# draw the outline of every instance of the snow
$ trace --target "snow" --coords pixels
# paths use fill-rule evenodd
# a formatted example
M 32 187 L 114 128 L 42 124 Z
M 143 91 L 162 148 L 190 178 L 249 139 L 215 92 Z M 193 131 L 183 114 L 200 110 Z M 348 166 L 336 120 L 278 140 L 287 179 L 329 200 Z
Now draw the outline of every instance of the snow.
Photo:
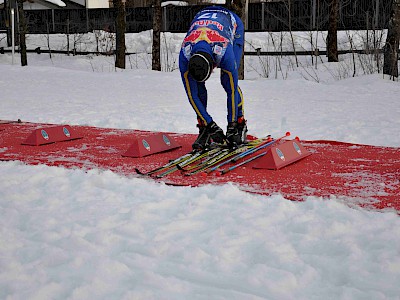
M 43 2 L 48 2 L 59 6 L 61 7 L 65 7 L 66 5 L 63 1 L 59 0 L 46 0 Z M 4 0 L 0 0 L 0 4 L 3 4 L 4 2 Z
M 135 177 L 124 177 L 106 170 L 74 170 L 41 165 L 30 166 L 17 162 L 0 162 L 0 299 L 400 299 L 400 219 L 394 211 L 377 212 L 346 205 L 353 200 L 332 195 L 329 200 L 310 196 L 305 202 L 288 201 L 278 194 L 267 197 L 242 192 L 232 182 L 222 186 L 174 187 Z M 114 70 L 113 58 L 102 56 L 83 57 L 49 54 L 29 54 L 27 67 L 20 67 L 18 53 L 13 66 L 10 52 L 0 55 L 0 119 L 21 119 L 25 121 L 195 133 L 195 116 L 187 101 L 176 65 L 182 34 L 164 34 L 163 72 L 149 71 L 150 31 L 127 36 L 127 51 L 137 53 L 128 57 L 126 70 Z M 246 57 L 246 80 L 239 82 L 245 97 L 245 112 L 251 134 L 280 136 L 287 130 L 305 140 L 324 139 L 384 146 L 399 147 L 400 84 L 376 73 L 369 74 L 360 67 L 361 57 L 357 59 L 357 77 L 352 77 L 352 58 L 343 55 L 339 64 L 326 63 L 324 56 L 313 66 L 309 57 L 300 58 L 301 67 L 294 67 L 294 58 L 281 58 L 282 71 L 274 72 L 278 58 Z M 207 83 L 210 100 L 209 109 L 217 123 L 226 128 L 225 94 L 219 83 L 219 72 L 215 72 Z M 271 45 L 263 34 L 248 34 L 248 45 L 262 45 L 264 51 Z M 47 46 L 46 36 L 28 36 L 28 49 Z M 92 48 L 92 37 L 76 35 L 75 46 Z M 65 47 L 66 38 L 60 35 L 50 37 L 53 49 Z M 297 35 L 296 44 L 306 49 L 308 33 Z M 270 77 L 261 76 L 263 66 L 269 66 Z M 104 38 L 101 47 L 110 47 Z
M 219 4 L 226 4 L 226 0 L 209 0 L 208 3 Z
M 170 5 L 177 6 L 188 6 L 188 3 L 184 1 L 164 1 L 166 2 L 162 2 L 161 5 L 162 7 Z
M 61 7 L 65 7 L 66 5 L 63 1 L 59 0 L 46 0 L 47 2 L 57 5 Z

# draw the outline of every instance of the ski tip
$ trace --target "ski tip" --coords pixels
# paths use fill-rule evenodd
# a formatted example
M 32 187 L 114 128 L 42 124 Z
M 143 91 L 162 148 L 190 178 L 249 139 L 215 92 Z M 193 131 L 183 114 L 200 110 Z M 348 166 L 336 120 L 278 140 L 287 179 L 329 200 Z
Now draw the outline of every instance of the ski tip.
M 290 136 L 292 134 L 289 132 L 290 131 L 286 132 L 285 136 Z
M 147 176 L 151 177 L 153 173 L 154 172 L 143 172 L 141 171 L 137 168 L 135 168 L 135 171 L 137 175 L 146 176 Z
M 135 172 L 139 175 L 145 175 L 145 173 L 144 173 L 137 168 L 135 168 Z
M 297 135 L 295 138 L 296 141 L 300 141 L 300 139 Z

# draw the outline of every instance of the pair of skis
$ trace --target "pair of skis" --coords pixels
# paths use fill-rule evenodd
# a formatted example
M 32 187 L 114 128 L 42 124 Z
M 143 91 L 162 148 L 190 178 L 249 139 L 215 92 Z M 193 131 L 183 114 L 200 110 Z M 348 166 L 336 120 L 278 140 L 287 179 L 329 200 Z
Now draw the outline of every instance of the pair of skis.
M 207 174 L 222 169 L 220 168 L 230 163 L 233 163 L 233 165 L 229 167 L 223 169 L 219 171 L 221 175 L 223 175 L 237 168 L 242 166 L 263 156 L 267 154 L 268 150 L 262 152 L 256 155 L 252 156 L 251 155 L 261 150 L 266 149 L 277 143 L 286 137 L 290 136 L 290 132 L 286 132 L 285 135 L 276 139 L 271 139 L 267 140 L 256 147 L 250 149 L 218 164 L 210 168 L 206 172 Z M 238 163 L 238 161 L 246 157 L 248 157 L 247 159 Z
M 248 145 L 244 145 L 236 149 L 224 149 L 221 151 L 216 155 L 215 156 L 205 160 L 198 164 L 189 168 L 184 168 L 178 167 L 185 176 L 189 176 L 203 172 L 205 174 L 206 171 L 211 168 L 215 165 L 219 164 L 224 161 L 225 161 L 233 156 L 237 155 L 246 151 L 253 148 L 257 147 L 256 145 L 252 144 Z
M 212 148 L 214 149 L 209 149 L 202 151 L 193 151 L 183 155 L 171 161 L 164 165 L 154 169 L 147 172 L 143 172 L 136 168 L 135 169 L 136 173 L 140 175 L 151 176 L 155 176 L 159 178 L 163 177 L 178 170 L 178 165 L 182 167 L 186 166 L 199 160 L 220 150 L 217 148 Z
M 261 150 L 266 149 L 291 134 L 288 131 L 285 135 L 277 139 L 272 139 L 268 135 L 268 137 L 252 141 L 236 149 L 229 149 L 225 147 L 218 147 L 205 150 L 202 151 L 190 152 L 175 159 L 162 166 L 146 172 L 142 172 L 136 168 L 137 174 L 161 178 L 174 172 L 180 170 L 185 176 L 189 176 L 200 173 L 207 175 L 212 172 L 217 171 L 222 175 L 261 157 L 265 155 L 269 150 L 265 151 L 253 156 L 251 155 Z M 231 163 L 234 163 L 229 167 L 219 170 L 224 166 Z M 248 158 L 240 162 L 237 162 L 245 158 Z
M 241 149 L 251 147 L 261 142 L 261 139 L 259 140 L 252 141 L 248 144 L 244 145 L 244 146 L 232 151 L 228 148 L 221 146 L 215 146 L 211 148 L 205 150 L 199 151 L 193 151 L 183 155 L 175 159 L 160 167 L 154 169 L 147 172 L 143 172 L 136 168 L 135 169 L 136 173 L 140 175 L 148 176 L 152 176 L 157 178 L 161 178 L 174 172 L 178 170 L 182 170 L 180 172 L 191 171 L 186 174 L 194 174 L 199 172 L 200 168 L 204 165 L 211 166 L 215 163 L 217 163 L 227 157 L 236 153 Z

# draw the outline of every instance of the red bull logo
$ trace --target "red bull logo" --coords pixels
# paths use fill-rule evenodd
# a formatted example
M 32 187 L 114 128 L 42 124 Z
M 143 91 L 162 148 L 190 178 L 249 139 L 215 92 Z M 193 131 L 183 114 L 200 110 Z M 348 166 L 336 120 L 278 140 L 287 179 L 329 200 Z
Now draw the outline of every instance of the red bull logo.
M 196 26 L 202 27 L 212 25 L 216 26 L 219 29 L 217 30 L 223 31 L 224 27 L 222 24 L 216 21 L 210 20 L 202 20 L 198 21 L 195 21 L 192 25 L 190 29 L 191 30 Z
M 189 35 L 184 39 L 183 43 L 185 43 L 189 42 L 193 44 L 195 44 L 200 41 L 205 41 L 210 44 L 215 43 L 220 43 L 224 44 L 225 47 L 230 41 L 229 39 L 221 35 L 217 30 L 213 30 L 209 28 L 205 27 L 203 27 L 198 29 L 191 31 Z

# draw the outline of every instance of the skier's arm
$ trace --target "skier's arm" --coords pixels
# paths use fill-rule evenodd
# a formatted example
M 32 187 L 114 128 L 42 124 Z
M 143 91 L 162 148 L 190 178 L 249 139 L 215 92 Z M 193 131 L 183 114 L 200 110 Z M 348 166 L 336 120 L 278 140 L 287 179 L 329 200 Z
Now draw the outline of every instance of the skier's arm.
M 181 74 L 181 78 L 187 95 L 189 101 L 191 105 L 195 111 L 198 117 L 206 124 L 212 122 L 212 118 L 207 112 L 198 95 L 199 93 L 198 87 L 198 83 L 193 79 L 189 76 L 188 65 L 188 61 L 181 51 L 179 58 L 179 66 Z

